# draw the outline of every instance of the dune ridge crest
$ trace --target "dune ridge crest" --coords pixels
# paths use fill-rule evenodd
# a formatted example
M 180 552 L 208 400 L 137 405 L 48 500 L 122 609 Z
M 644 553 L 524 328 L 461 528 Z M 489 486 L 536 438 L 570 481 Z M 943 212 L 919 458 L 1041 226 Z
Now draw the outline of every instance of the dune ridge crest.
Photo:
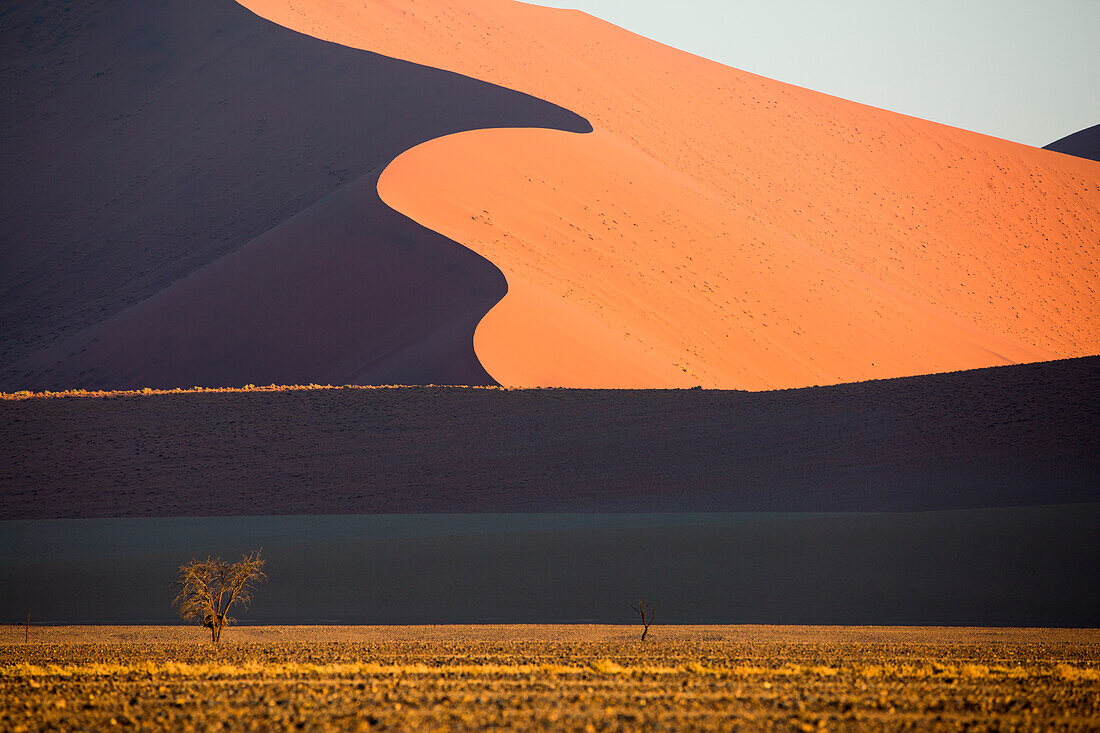
M 535 130 L 484 130 L 431 140 L 399 156 L 381 175 L 378 194 L 394 209 L 487 257 L 505 272 L 509 292 L 478 325 L 473 344 L 482 366 L 501 384 L 523 386 L 785 388 L 1090 355 L 1100 351 L 1100 304 L 1096 260 L 1100 230 L 1100 165 L 861 105 L 742 72 L 656 43 L 586 15 L 501 0 L 425 3 L 403 0 L 365 5 L 341 0 L 243 0 L 245 6 L 274 22 L 327 40 L 441 68 L 532 94 L 588 118 L 596 133 L 582 136 Z
M 272 392 L 263 389 L 137 396 L 0 400 L 0 437 L 11 458 L 0 465 L 0 513 L 10 519 L 140 516 L 595 512 L 916 511 L 1099 501 L 1095 477 L 1100 469 L 1100 357 L 793 390 L 746 392 L 718 390 L 599 390 L 464 388 L 311 388 Z
M 17 0 L 0 7 L 0 68 L 12 102 L 0 109 L 6 145 L 0 147 L 0 239 L 4 255 L 0 285 L 0 390 L 168 388 L 195 385 L 346 383 L 494 384 L 472 350 L 476 324 L 506 292 L 505 278 L 491 262 L 397 213 L 378 199 L 377 176 L 395 156 L 425 140 L 472 128 L 521 126 L 588 131 L 588 121 L 540 99 L 438 69 L 318 40 L 264 20 L 232 0 L 169 1 Z

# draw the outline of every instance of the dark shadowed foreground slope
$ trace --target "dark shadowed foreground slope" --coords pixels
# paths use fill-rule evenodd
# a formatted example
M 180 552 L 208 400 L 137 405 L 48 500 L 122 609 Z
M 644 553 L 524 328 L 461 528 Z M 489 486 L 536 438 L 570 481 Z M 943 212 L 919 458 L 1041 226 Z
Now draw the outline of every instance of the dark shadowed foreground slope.
M 438 136 L 481 127 L 540 126 L 584 132 L 592 128 L 575 114 L 529 96 L 453 74 L 305 37 L 257 17 L 231 0 L 19 1 L 0 7 L 0 71 L 4 100 L 0 110 L 0 389 L 332 382 L 492 383 L 472 353 L 472 329 L 507 288 L 502 274 L 486 260 L 397 214 L 380 202 L 374 185 L 381 168 L 406 149 Z
M 1045 146 L 1044 149 L 1050 150 L 1093 160 L 1100 161 L 1100 123 L 1091 127 L 1078 131 Z
M 172 577 L 191 557 L 230 556 L 263 546 L 270 578 L 244 619 L 261 623 L 622 622 L 631 620 L 628 603 L 641 595 L 660 604 L 660 623 L 954 624 L 1095 626 L 1100 615 L 1095 558 L 1100 549 L 1099 429 L 1100 358 L 781 392 L 519 390 L 442 388 L 346 389 L 0 401 L 0 498 L 0 617 L 62 622 L 169 622 Z
M 617 391 L 433 388 L 349 389 L 0 401 L 0 441 L 7 449 L 0 471 L 0 516 L 9 519 L 90 517 L 479 512 L 911 511 L 1100 501 L 1100 357 L 809 389 L 756 393 L 699 390 Z

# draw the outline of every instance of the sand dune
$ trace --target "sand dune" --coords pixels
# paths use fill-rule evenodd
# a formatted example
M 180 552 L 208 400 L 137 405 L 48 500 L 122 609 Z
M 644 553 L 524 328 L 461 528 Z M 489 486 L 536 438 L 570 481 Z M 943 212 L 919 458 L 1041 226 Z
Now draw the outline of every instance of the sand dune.
M 296 514 L 389 514 L 513 512 L 914 511 L 1097 501 L 1100 469 L 1100 358 L 1092 358 L 814 388 L 753 393 L 711 390 L 517 390 L 413 387 L 0 400 L 0 443 L 9 448 L 0 469 L 0 517 L 11 519 Z
M 274 24 L 227 0 L 153 4 L 127 0 L 114 3 L 10 3 L 0 11 L 5 40 L 0 59 L 10 102 L 2 111 L 0 234 L 6 263 L 0 274 L 0 388 L 161 387 L 279 382 L 440 383 L 646 387 L 702 385 L 754 389 L 828 383 L 1092 354 L 1100 350 L 1096 257 L 1100 223 L 1100 165 L 884 112 L 746 74 L 676 51 L 586 16 L 501 0 L 442 3 L 254 0 L 244 3 Z
M 1044 149 L 1084 158 L 1100 162 L 1100 123 L 1091 127 L 1078 131 L 1045 146 Z
M 581 132 L 591 128 L 581 117 L 537 99 L 445 72 L 305 37 L 259 18 L 230 0 L 156 3 L 124 0 L 111 3 L 7 3 L 0 13 L 5 42 L 0 51 L 7 103 L 2 108 L 0 231 L 4 260 L 0 277 L 0 387 L 33 388 L 220 385 L 253 382 L 491 382 L 472 353 L 472 332 L 479 319 L 506 291 L 498 269 L 380 204 L 374 184 L 379 171 L 397 154 L 428 139 L 480 127 L 544 125 Z
M 320 383 L 447 383 L 492 384 L 471 349 L 472 333 L 485 312 L 507 289 L 499 272 L 475 254 L 430 231 L 422 230 L 377 200 L 375 174 L 353 182 L 251 242 L 120 313 L 18 364 L 31 375 L 18 381 L 24 385 L 106 387 Z
M 1091 354 L 1100 350 L 1100 299 L 1095 261 L 1100 233 L 1100 166 L 1029 147 L 870 108 L 747 74 L 657 44 L 584 15 L 500 0 L 442 3 L 248 0 L 244 4 L 276 22 L 322 38 L 455 71 L 536 95 L 587 116 L 598 133 L 583 140 L 550 133 L 485 132 L 437 140 L 399 158 L 381 177 L 380 194 L 394 207 L 486 256 L 504 270 L 510 292 L 479 327 L 474 345 L 484 367 L 500 382 L 513 385 L 786 387 Z
M 415 220 L 473 248 L 502 269 L 508 281 L 508 295 L 478 326 L 473 346 L 496 380 L 509 385 L 608 387 L 692 386 L 759 389 L 848 381 L 877 376 L 954 371 L 978 365 L 1046 360 L 1056 353 L 990 331 L 823 252 L 790 235 L 752 209 L 745 210 L 603 131 L 586 136 L 539 130 L 469 132 L 429 142 L 399 157 L 380 177 L 381 198 Z M 1026 303 L 1023 292 L 1005 301 Z

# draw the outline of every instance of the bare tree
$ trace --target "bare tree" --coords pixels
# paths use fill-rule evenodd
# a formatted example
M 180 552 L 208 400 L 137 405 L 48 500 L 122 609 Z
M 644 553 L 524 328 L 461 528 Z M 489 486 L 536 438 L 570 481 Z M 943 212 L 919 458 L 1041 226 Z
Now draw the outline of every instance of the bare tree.
M 258 551 L 244 556 L 240 562 L 230 563 L 218 558 L 209 558 L 203 561 L 194 560 L 180 567 L 176 585 L 179 590 L 173 602 L 182 618 L 200 620 L 203 626 L 211 630 L 213 643 L 219 642 L 222 628 L 235 621 L 226 614 L 236 602 L 247 608 L 251 603 L 254 584 L 265 581 L 267 576 L 261 571 L 265 562 Z
M 649 627 L 652 623 L 654 614 L 656 608 L 655 604 L 648 604 L 643 600 L 639 599 L 637 604 L 631 604 L 632 609 L 640 615 L 644 627 L 641 640 L 644 641 L 648 632 Z

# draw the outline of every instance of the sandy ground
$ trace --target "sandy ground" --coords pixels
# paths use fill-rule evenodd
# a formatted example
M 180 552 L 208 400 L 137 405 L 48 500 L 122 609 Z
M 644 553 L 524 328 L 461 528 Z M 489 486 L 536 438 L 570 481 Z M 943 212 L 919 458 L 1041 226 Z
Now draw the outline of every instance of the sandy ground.
M 501 384 L 520 386 L 778 388 L 906 375 L 1098 353 L 1100 331 L 1096 245 L 1100 232 L 1100 165 L 868 107 L 748 74 L 655 43 L 586 15 L 503 0 L 362 5 L 348 0 L 243 0 L 245 5 L 283 25 L 325 39 L 443 68 L 533 94 L 587 117 L 596 132 L 581 136 L 542 130 L 486 130 L 434 140 L 401 156 L 383 173 L 378 189 L 387 204 L 493 260 L 508 278 L 509 293 L 479 326 L 474 345 L 486 370 Z
M 473 512 L 909 511 L 1098 501 L 1100 360 L 1094 358 L 811 389 L 756 393 L 697 390 L 668 391 L 496 390 L 452 388 L 343 389 L 0 401 L 0 441 L 8 448 L 0 470 L 0 517 L 11 519 L 82 517 Z
M 24 645 L 18 627 L 0 628 L 0 721 L 13 732 L 57 727 L 118 727 L 157 730 L 297 728 L 309 730 L 428 729 L 697 730 L 721 728 L 799 730 L 892 730 L 916 727 L 932 730 L 1088 730 L 1100 725 L 1100 638 L 1095 630 L 821 627 L 654 627 L 643 644 L 637 627 L 613 626 L 480 627 L 263 627 L 230 629 L 216 648 L 198 638 L 202 629 L 173 627 L 32 628 L 32 643 Z

